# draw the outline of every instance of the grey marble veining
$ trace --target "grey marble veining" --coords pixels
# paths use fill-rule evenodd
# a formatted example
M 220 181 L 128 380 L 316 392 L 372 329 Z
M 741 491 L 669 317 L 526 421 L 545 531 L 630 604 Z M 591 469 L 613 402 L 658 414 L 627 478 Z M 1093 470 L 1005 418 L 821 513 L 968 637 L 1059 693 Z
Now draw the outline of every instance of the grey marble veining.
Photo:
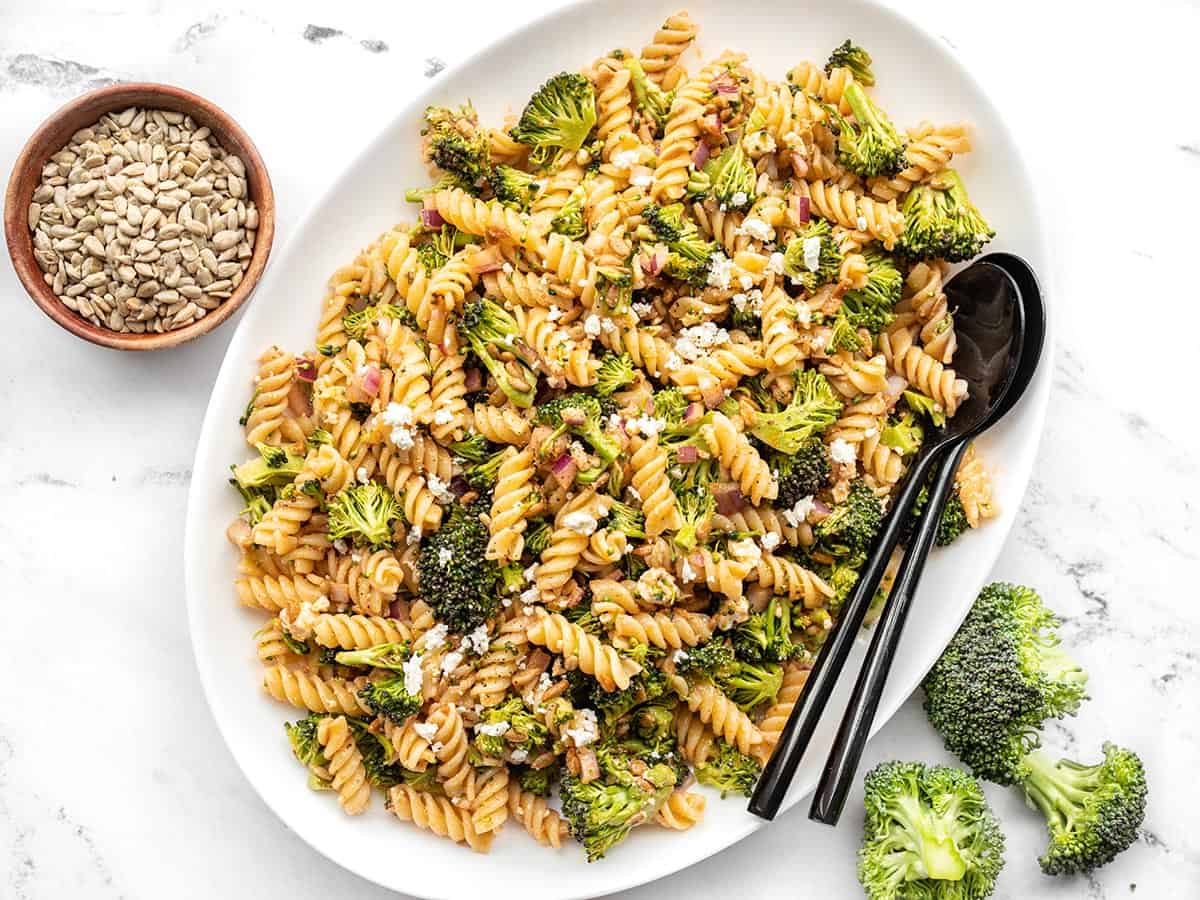
M 1146 757 L 1153 794 L 1142 840 L 1115 863 L 1088 878 L 1058 881 L 1041 876 L 1033 862 L 1045 836 L 1015 792 L 987 787 L 1008 835 L 1008 863 L 996 895 L 1003 900 L 1200 898 L 1200 705 L 1200 427 L 1190 407 L 1200 309 L 1193 284 L 1194 212 L 1200 205 L 1200 107 L 1189 100 L 1200 8 L 1177 0 L 1152 0 L 1110 18 L 1092 4 L 1014 1 L 999 16 L 981 6 L 924 0 L 903 6 L 971 64 L 1027 141 L 1058 259 L 1053 285 L 1058 340 L 1053 398 L 1035 473 L 994 576 L 1036 585 L 1064 615 L 1063 636 L 1092 676 L 1085 714 L 1049 726 L 1046 743 L 1069 753 L 1092 756 L 1105 738 L 1131 744 Z M 0 604 L 0 650 L 8 677 L 0 680 L 0 897 L 24 900 L 69 896 L 90 898 L 390 896 L 314 854 L 264 807 L 234 766 L 206 709 L 192 661 L 182 597 L 182 522 L 199 424 L 231 327 L 166 355 L 120 355 L 82 344 L 55 327 L 26 300 L 8 266 L 1 269 L 9 352 L 0 376 Z M 214 98 L 245 124 L 270 162 L 279 198 L 280 242 L 323 187 L 318 172 L 337 171 L 386 112 L 389 93 L 402 97 L 501 32 L 538 14 L 537 4 L 458 3 L 452 27 L 434 4 L 211 2 L 200 9 L 148 0 L 92 4 L 71 0 L 59 4 L 0 3 L 0 170 L 7 172 L 26 135 L 63 100 L 97 85 L 132 79 L 169 80 Z M 682 874 L 623 895 L 638 900 L 667 896 L 856 897 L 853 826 L 832 830 L 809 824 L 801 811 Z M 891 757 L 950 761 L 924 720 L 919 697 L 910 700 L 867 749 L 866 765 Z

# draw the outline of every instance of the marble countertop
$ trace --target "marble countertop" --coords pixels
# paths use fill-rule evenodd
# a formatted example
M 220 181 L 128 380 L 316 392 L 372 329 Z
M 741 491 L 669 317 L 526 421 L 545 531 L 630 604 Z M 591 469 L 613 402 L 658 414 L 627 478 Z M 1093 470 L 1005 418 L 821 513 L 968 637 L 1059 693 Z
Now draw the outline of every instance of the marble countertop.
M 997 898 L 1200 898 L 1200 706 L 1200 458 L 1196 415 L 1180 405 L 1197 363 L 1190 342 L 1200 330 L 1200 303 L 1185 271 L 1200 196 L 1200 107 L 1183 96 L 1195 79 L 1192 40 L 1200 31 L 1200 6 L 1180 0 L 1145 0 L 1134 15 L 1098 17 L 1094 4 L 1013 0 L 1000 14 L 973 4 L 924 0 L 904 7 L 968 59 L 1025 140 L 1050 211 L 1059 322 L 1054 394 L 1035 475 L 994 576 L 1036 585 L 1065 616 L 1064 637 L 1091 674 L 1092 701 L 1083 716 L 1050 728 L 1049 743 L 1086 758 L 1108 737 L 1141 750 L 1153 791 L 1143 839 L 1117 862 L 1087 878 L 1055 881 L 1041 875 L 1033 861 L 1045 837 L 1014 792 L 987 787 L 1009 835 L 1008 859 Z M 0 267 L 9 359 L 0 376 L 0 612 L 0 654 L 7 677 L 0 679 L 0 895 L 6 898 L 393 897 L 316 855 L 269 812 L 241 775 L 217 734 L 194 670 L 182 597 L 182 538 L 186 491 L 200 420 L 232 326 L 168 354 L 119 354 L 83 344 L 56 327 L 31 305 L 7 265 Z M 211 2 L 186 8 L 160 0 L 115 0 L 104 5 L 62 0 L 56 4 L 0 3 L 0 172 L 7 173 L 26 135 L 56 106 L 88 88 L 116 80 L 166 80 L 218 101 L 252 132 L 275 178 L 281 245 L 323 185 L 317 173 L 339 169 L 388 115 L 389 95 L 401 97 L 502 30 L 538 14 L 539 4 L 458 2 L 452 27 L 433 4 Z M 630 900 L 660 896 L 857 897 L 854 823 L 832 831 L 796 812 L 687 872 L 622 895 Z M 889 757 L 949 760 L 913 698 L 869 746 L 865 764 Z

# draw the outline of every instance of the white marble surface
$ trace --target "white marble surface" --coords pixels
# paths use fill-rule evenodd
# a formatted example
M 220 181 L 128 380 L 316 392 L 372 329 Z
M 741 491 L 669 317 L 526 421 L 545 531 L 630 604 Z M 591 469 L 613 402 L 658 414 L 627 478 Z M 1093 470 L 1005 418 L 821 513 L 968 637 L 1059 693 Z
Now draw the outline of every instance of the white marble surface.
M 1200 752 L 1200 527 L 1200 432 L 1189 404 L 1200 312 L 1192 267 L 1200 189 L 1200 119 L 1191 42 L 1200 31 L 1200 7 L 1182 0 L 1147 0 L 1101 22 L 1098 4 L 1015 1 L 1002 6 L 926 1 L 904 7 L 958 50 L 998 98 L 1025 141 L 1054 215 L 1059 346 L 1050 418 L 1033 483 L 994 575 L 1038 586 L 1066 616 L 1065 637 L 1092 675 L 1093 696 L 1081 717 L 1051 729 L 1050 742 L 1086 757 L 1107 737 L 1140 749 L 1153 789 L 1143 841 L 1093 877 L 1054 882 L 1033 863 L 1043 834 L 1012 792 L 988 788 L 1008 832 L 1009 852 L 998 898 L 1200 898 L 1200 793 L 1194 767 Z M 182 526 L 190 463 L 209 388 L 233 326 L 167 355 L 119 354 L 85 345 L 58 329 L 29 303 L 8 266 L 0 266 L 7 358 L 0 379 L 0 661 L 0 898 L 381 897 L 387 894 L 315 855 L 271 815 L 245 782 L 217 735 L 194 672 L 181 593 Z M 111 0 L 105 3 L 0 1 L 0 171 L 7 172 L 25 136 L 57 105 L 91 86 L 117 79 L 173 81 L 217 100 L 251 131 L 271 169 L 279 201 L 281 245 L 324 181 L 389 114 L 390 102 L 539 9 L 537 4 L 337 2 L 168 4 L 165 0 Z M 855 814 L 837 831 L 810 824 L 797 810 L 736 847 L 686 872 L 624 896 L 854 897 Z M 868 764 L 887 757 L 946 759 L 914 698 L 867 749 Z

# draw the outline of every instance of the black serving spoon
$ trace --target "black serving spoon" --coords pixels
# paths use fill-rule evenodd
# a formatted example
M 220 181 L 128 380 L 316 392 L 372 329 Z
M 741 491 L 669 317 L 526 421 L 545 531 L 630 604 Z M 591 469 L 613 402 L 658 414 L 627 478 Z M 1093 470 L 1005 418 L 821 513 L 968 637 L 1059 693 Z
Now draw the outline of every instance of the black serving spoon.
M 816 660 L 772 756 L 765 767 L 748 807 L 751 812 L 769 820 L 775 816 L 823 713 L 917 497 L 938 460 L 961 456 L 969 442 L 1011 408 L 1004 399 L 1020 373 L 1024 379 L 1020 391 L 1032 376 L 1040 350 L 1044 316 L 1037 316 L 1040 325 L 1036 356 L 1027 372 L 1022 366 L 1026 323 L 1023 309 L 1021 284 L 1031 284 L 1036 294 L 1036 280 L 1019 258 L 993 253 L 958 273 L 945 287 L 949 304 L 955 310 L 960 352 L 955 361 L 957 374 L 968 382 L 968 397 L 945 427 L 931 433 L 901 482 L 889 517 L 874 542 L 857 582 Z M 921 524 L 940 520 L 940 507 L 935 508 L 931 496 Z M 1019 280 L 1009 273 L 1022 268 L 1029 274 Z M 813 816 L 821 821 L 820 811 L 814 804 Z M 955 472 L 947 461 L 941 471 Z M 1041 307 L 1039 294 L 1034 303 Z M 886 677 L 887 667 L 879 675 Z

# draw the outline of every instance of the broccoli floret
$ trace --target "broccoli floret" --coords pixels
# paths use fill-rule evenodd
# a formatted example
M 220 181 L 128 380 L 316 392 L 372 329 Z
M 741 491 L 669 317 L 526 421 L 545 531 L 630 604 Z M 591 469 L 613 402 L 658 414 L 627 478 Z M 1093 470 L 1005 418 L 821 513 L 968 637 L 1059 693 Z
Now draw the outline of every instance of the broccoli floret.
M 706 193 L 711 194 L 717 202 L 730 209 L 741 210 L 747 209 L 753 203 L 755 184 L 757 177 L 753 164 L 747 157 L 739 141 L 729 146 L 717 156 L 708 160 L 702 169 L 707 179 L 708 187 Z
M 670 244 L 680 240 L 684 235 L 688 226 L 683 203 L 673 203 L 663 206 L 652 204 L 647 207 L 644 213 L 646 223 L 649 227 L 653 236 L 666 243 Z
M 404 196 L 405 202 L 412 203 L 423 203 L 425 197 L 443 190 L 458 189 L 474 194 L 478 191 L 477 185 L 454 173 L 444 172 L 432 185 L 422 188 L 413 188 L 406 190 Z M 416 225 L 414 230 L 419 231 L 422 226 Z
M 859 580 L 859 572 L 866 558 L 864 554 L 857 554 L 851 557 L 843 559 L 835 559 L 827 568 L 823 575 L 825 582 L 833 589 L 834 594 L 827 603 L 827 609 L 831 615 L 836 615 Z
M 945 424 L 946 418 L 943 407 L 933 399 L 924 394 L 910 390 L 906 390 L 901 394 L 910 410 L 920 415 L 927 415 L 934 427 L 941 427 Z
M 1050 837 L 1049 845 L 1038 863 L 1049 876 L 1089 872 L 1110 862 L 1136 840 L 1145 815 L 1148 789 L 1143 764 L 1134 752 L 1107 742 L 1103 745 L 1104 759 L 1095 765 L 1084 765 L 1067 759 L 1053 760 L 1044 751 L 1036 751 L 1024 757 L 1019 769 L 1020 780 L 1028 802 L 1045 816 Z
M 846 169 L 864 177 L 894 175 L 907 165 L 906 144 L 887 117 L 866 94 L 861 84 L 856 81 L 846 87 L 843 96 L 854 114 L 853 122 L 835 113 L 839 132 L 836 148 L 837 158 Z
M 553 531 L 551 523 L 547 521 L 531 522 L 525 537 L 525 549 L 531 554 L 536 557 L 540 556 L 548 544 Z
M 609 352 L 602 357 L 597 371 L 596 382 L 594 389 L 597 394 L 607 397 L 634 381 L 635 377 L 635 368 L 631 357 L 627 354 L 616 354 Z
M 421 593 L 432 605 L 438 620 L 455 632 L 466 633 L 476 628 L 494 613 L 499 604 L 499 597 L 495 590 L 500 571 L 495 562 L 484 557 L 490 534 L 473 509 L 455 503 L 448 518 L 438 530 L 424 538 L 418 562 L 418 573 Z
M 456 457 L 471 463 L 482 463 L 495 452 L 496 447 L 481 434 L 476 433 L 467 436 L 463 440 L 449 444 L 449 448 Z
M 650 767 L 641 776 L 618 778 L 608 775 L 585 783 L 573 775 L 564 776 L 560 788 L 563 814 L 567 821 L 572 837 L 584 846 L 589 862 L 602 858 L 611 848 L 623 840 L 635 826 L 649 820 L 676 784 L 676 774 L 670 766 L 661 763 Z
M 409 642 L 405 641 L 383 643 L 364 649 L 337 652 L 334 658 L 337 664 L 356 667 L 372 667 L 400 671 L 411 655 Z
M 536 422 L 554 429 L 553 433 L 543 444 L 549 446 L 560 434 L 569 433 L 584 439 L 601 459 L 602 467 L 606 467 L 620 455 L 621 449 L 619 444 L 605 434 L 603 409 L 600 402 L 596 397 L 580 392 L 574 392 L 554 399 L 538 407 L 535 417 Z
M 715 509 L 715 499 L 713 493 L 705 483 L 694 487 L 672 485 L 675 495 L 677 509 L 680 515 L 681 525 L 673 537 L 673 543 L 686 554 L 694 549 L 711 519 Z
M 526 768 L 521 771 L 518 779 L 522 790 L 543 797 L 547 796 L 553 783 L 556 779 L 559 771 L 558 766 L 550 765 L 540 768 Z
M 778 494 L 774 505 L 779 509 L 789 509 L 802 499 L 814 496 L 828 485 L 831 472 L 829 456 L 825 446 L 819 437 L 814 437 L 793 454 L 771 453 L 770 460 L 773 472 L 778 485 Z
M 761 663 L 739 662 L 732 670 L 722 675 L 719 681 L 719 685 L 724 693 L 746 712 L 750 712 L 763 704 L 774 701 L 782 685 L 783 669 L 778 663 L 769 662 Z
M 792 622 L 789 604 L 774 596 L 765 609 L 752 615 L 735 629 L 732 636 L 734 650 L 741 661 L 756 663 L 783 662 L 801 653 L 801 648 L 791 642 Z
M 317 738 L 317 731 L 320 720 L 323 716 L 312 713 L 305 718 L 292 723 L 285 723 L 284 727 L 293 753 L 299 762 L 305 766 L 310 768 L 315 765 L 325 765 L 322 747 Z
M 682 420 L 689 402 L 680 388 L 670 387 L 656 391 L 653 396 L 653 404 L 654 416 L 667 422 L 668 426 L 679 424 Z
M 841 351 L 858 352 L 869 348 L 869 344 L 865 343 L 855 326 L 851 324 L 847 316 L 840 312 L 835 316 L 828 342 L 828 348 L 833 351 Z
M 595 96 L 591 83 L 581 74 L 564 72 L 552 77 L 536 91 L 525 108 L 519 122 L 510 132 L 513 139 L 533 148 L 529 158 L 537 165 L 546 164 L 561 153 L 577 151 L 584 143 L 596 122 Z
M 905 225 L 899 243 L 900 250 L 913 258 L 940 258 L 952 262 L 967 260 L 978 254 L 986 243 L 994 236 L 994 232 L 971 201 L 958 173 L 950 168 L 933 176 L 927 183 L 914 186 L 905 198 L 902 209 Z
M 720 790 L 723 799 L 729 792 L 750 796 L 761 772 L 761 764 L 755 759 L 741 752 L 718 737 L 714 742 L 715 752 L 702 764 L 695 768 L 696 781 Z
M 608 529 L 618 531 L 630 539 L 639 540 L 645 539 L 645 520 L 644 513 L 640 510 L 623 502 L 614 500 L 611 505 L 606 525 Z
M 480 184 L 490 173 L 490 143 L 486 130 L 480 128 L 474 108 L 468 103 L 457 108 L 430 106 L 425 111 L 425 127 L 422 132 L 425 137 L 426 158 L 440 169 L 459 178 L 464 183 L 472 186 Z
M 492 170 L 489 181 L 496 200 L 502 204 L 525 212 L 537 193 L 539 188 L 534 175 L 506 165 L 498 165 Z
M 666 676 L 656 668 L 649 668 L 644 670 L 633 678 L 626 689 L 618 691 L 605 691 L 599 684 L 594 682 L 592 687 L 591 702 L 600 717 L 600 725 L 604 734 L 611 734 L 619 721 L 636 708 L 662 696 L 667 690 Z
M 831 226 L 827 220 L 813 219 L 799 230 L 796 237 L 789 241 L 784 252 L 784 271 L 794 283 L 803 287 L 808 292 L 812 294 L 819 286 L 837 280 L 844 255 L 832 238 Z
M 394 495 L 386 486 L 376 482 L 346 486 L 330 500 L 328 506 L 328 532 L 331 539 L 351 539 L 356 545 L 376 548 L 390 546 L 392 542 L 393 523 L 401 517 L 402 510 Z
M 960 770 L 944 766 L 927 766 L 921 763 L 892 761 L 877 766 L 864 778 L 866 814 L 863 843 L 859 853 L 858 876 L 870 900 L 897 900 L 917 897 L 950 900 L 982 900 L 992 894 L 997 876 L 1003 865 L 1004 837 L 978 782 Z
M 924 440 L 924 430 L 920 423 L 916 421 L 911 412 L 906 412 L 898 417 L 894 416 L 890 417 L 880 434 L 880 442 L 896 451 L 903 457 L 911 456 L 919 449 Z
M 699 285 L 704 283 L 712 256 L 718 246 L 713 242 L 706 241 L 692 222 L 687 221 L 682 203 L 675 203 L 665 206 L 650 205 L 645 213 L 647 225 L 645 237 L 660 240 L 667 244 L 669 251 L 663 271 L 668 276 Z
M 402 766 L 387 761 L 395 755 L 393 745 L 384 734 L 370 731 L 364 722 L 356 719 L 348 719 L 356 746 L 360 753 L 367 779 L 371 785 L 383 789 L 388 788 L 403 781 L 406 773 Z
M 676 671 L 681 674 L 705 676 L 715 681 L 735 667 L 737 662 L 733 647 L 723 638 L 714 638 L 688 650 L 676 661 Z
M 577 186 L 569 195 L 565 203 L 553 217 L 550 223 L 551 230 L 574 240 L 582 238 L 586 233 L 587 229 L 584 218 L 584 206 L 587 196 L 588 186 L 586 181 Z
M 1060 647 L 1056 631 L 1058 620 L 1033 589 L 996 581 L 983 589 L 959 630 L 925 680 L 925 709 L 933 726 L 942 734 L 946 747 L 970 767 L 977 776 L 1006 785 L 1017 779 L 1020 759 L 1038 744 L 1037 731 L 1047 719 L 1074 713 L 1085 696 L 1086 674 Z
M 259 457 L 232 467 L 233 477 L 232 482 L 235 486 L 247 491 L 279 487 L 293 482 L 303 468 L 304 458 L 282 448 L 260 443 L 255 446 L 259 453 Z
M 625 66 L 630 72 L 634 96 L 637 109 L 650 117 L 654 123 L 654 131 L 656 135 L 662 134 L 675 96 L 675 91 L 664 91 L 647 77 L 639 61 L 631 57 L 625 61 Z
M 485 756 L 503 758 L 508 751 L 523 750 L 527 755 L 548 744 L 549 731 L 545 723 L 526 708 L 521 698 L 513 697 L 501 705 L 484 710 L 480 718 L 481 728 L 477 727 L 473 745 Z
M 776 412 L 763 412 L 755 415 L 753 425 L 748 429 L 754 437 L 776 450 L 786 454 L 794 454 L 836 420 L 842 408 L 842 402 L 824 375 L 814 370 L 797 372 L 793 396 L 788 406 Z
M 468 303 L 464 310 L 459 331 L 467 338 L 472 350 L 488 370 L 506 396 L 518 407 L 527 408 L 532 407 L 537 387 L 537 375 L 527 360 L 530 355 L 520 336 L 516 321 L 507 310 L 490 300 L 481 298 Z M 501 359 L 500 354 L 512 356 L 509 360 Z
M 892 308 L 900 299 L 903 282 L 903 275 L 890 256 L 869 247 L 863 254 L 868 264 L 867 282 L 863 288 L 847 291 L 843 298 L 840 312 L 854 328 L 865 328 L 873 334 L 881 333 L 895 318 Z
M 827 76 L 831 74 L 834 68 L 844 67 L 850 70 L 856 81 L 869 87 L 874 85 L 875 79 L 871 68 L 872 58 L 866 50 L 854 44 L 848 38 L 832 52 L 825 66 L 824 71 Z
M 505 448 L 493 453 L 482 461 L 465 467 L 463 473 L 468 483 L 477 491 L 484 492 L 491 490 L 495 485 L 498 475 L 498 470 L 504 460 Z
M 962 502 L 957 492 L 952 492 L 947 499 L 935 539 L 936 546 L 948 546 L 970 528 Z M 909 545 L 915 533 L 916 527 L 928 502 L 928 488 L 922 488 L 918 495 L 909 518 L 901 532 L 900 543 L 905 546 Z
M 358 690 L 357 695 L 360 701 L 376 714 L 384 717 L 399 725 L 403 725 L 409 718 L 420 710 L 423 701 L 419 691 L 415 694 L 409 693 L 406 687 L 406 675 L 398 674 L 384 679 L 370 682 Z
M 627 309 L 633 296 L 633 281 L 632 272 L 628 267 L 611 265 L 596 267 L 596 293 L 608 310 L 617 311 Z
M 323 445 L 332 443 L 332 436 L 327 430 L 320 428 L 316 428 L 306 436 L 306 446 L 313 450 Z
M 833 508 L 830 514 L 816 526 L 816 533 L 823 548 L 837 558 L 866 551 L 882 525 L 883 511 L 879 499 L 861 477 L 851 482 L 847 499 Z

